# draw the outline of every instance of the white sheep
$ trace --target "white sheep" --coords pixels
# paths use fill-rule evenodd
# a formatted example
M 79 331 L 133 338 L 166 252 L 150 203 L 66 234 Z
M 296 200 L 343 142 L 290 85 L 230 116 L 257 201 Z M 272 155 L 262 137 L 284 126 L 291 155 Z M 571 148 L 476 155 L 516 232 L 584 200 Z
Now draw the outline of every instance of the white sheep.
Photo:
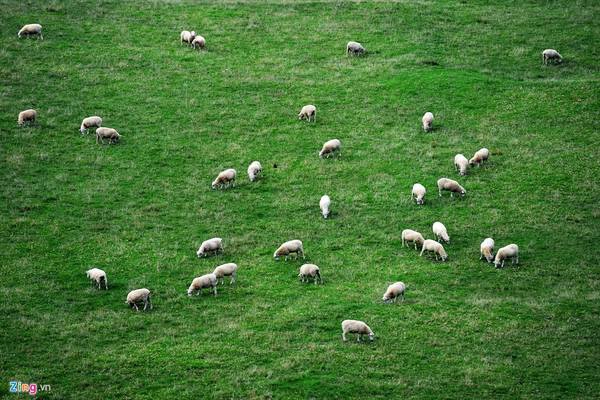
M 217 266 L 213 272 L 216 277 L 220 281 L 223 286 L 224 282 L 224 276 L 231 276 L 230 284 L 234 284 L 236 280 L 237 271 L 238 267 L 236 263 L 228 263 Z
M 423 185 L 419 183 L 415 183 L 412 188 L 411 197 L 411 199 L 415 198 L 417 206 L 418 205 L 423 205 L 426 193 L 426 189 Z
M 476 152 L 473 157 L 469 160 L 469 164 L 472 165 L 476 165 L 480 166 L 483 162 L 488 160 L 489 156 L 489 150 L 486 148 L 482 148 Z
M 80 133 L 83 134 L 90 128 L 93 127 L 99 128 L 102 124 L 102 118 L 98 116 L 93 116 L 85 118 L 84 118 L 81 124 L 80 129 Z
M 346 334 L 353 333 L 357 334 L 357 342 L 361 342 L 361 335 L 367 335 L 372 342 L 374 338 L 374 334 L 371 329 L 365 322 L 356 320 L 344 320 L 341 325 L 343 333 L 342 334 L 343 341 L 347 341 Z
M 310 122 L 312 118 L 313 122 L 316 122 L 316 113 L 317 111 L 315 106 L 313 105 L 307 105 L 303 106 L 299 114 L 298 115 L 299 120 L 301 120 L 305 119 Z
M 144 312 L 148 307 L 152 310 L 152 305 L 150 299 L 150 291 L 145 288 L 141 289 L 137 289 L 132 291 L 128 293 L 126 302 L 130 307 L 135 308 L 136 311 L 140 311 L 136 303 L 144 302 Z
M 442 245 L 436 241 L 427 239 L 423 243 L 422 249 L 420 255 L 421 257 L 425 251 L 432 252 L 434 252 L 437 261 L 440 257 L 442 261 L 446 261 L 448 257 Z
M 562 62 L 562 56 L 556 50 L 552 49 L 547 49 L 542 52 L 542 56 L 544 65 L 547 65 L 548 61 L 552 60 L 553 61 Z
M 467 158 L 462 154 L 457 154 L 454 158 L 454 164 L 456 169 L 459 173 L 462 176 L 466 175 L 468 170 L 469 162 Z
M 445 178 L 440 178 L 437 182 L 439 192 L 439 196 L 442 197 L 442 190 L 450 191 L 452 198 L 454 193 L 458 193 L 464 197 L 467 191 L 457 182 L 451 179 Z
M 102 270 L 97 268 L 93 268 L 85 272 L 87 276 L 91 281 L 94 286 L 96 286 L 97 284 L 99 290 L 101 287 L 103 283 L 106 291 L 107 289 L 108 291 L 107 277 L 105 271 Z
M 341 155 L 341 144 L 340 140 L 336 139 L 332 139 L 324 143 L 322 148 L 320 152 L 319 153 L 319 157 L 322 158 L 324 157 L 322 156 L 326 156 L 327 158 L 337 152 L 340 157 Z
M 199 35 L 198 35 L 194 37 L 191 43 L 192 47 L 200 50 L 204 49 L 206 45 L 206 41 L 205 38 Z
M 219 188 L 229 187 L 230 185 L 235 186 L 236 173 L 236 169 L 227 169 L 220 172 L 216 178 L 212 183 L 211 186 L 213 189 Z
M 422 120 L 422 122 L 423 128 L 425 132 L 428 132 L 432 130 L 432 125 L 434 118 L 433 114 L 431 112 L 427 112 L 423 115 Z
M 450 243 L 450 239 L 445 226 L 440 222 L 434 222 L 432 226 L 432 229 L 435 236 L 438 242 L 441 240 L 445 241 L 446 243 Z
M 513 264 L 519 264 L 519 247 L 515 244 L 511 244 L 506 246 L 499 249 L 495 257 L 494 264 L 496 268 L 504 267 L 504 261 L 509 258 L 511 259 Z
M 34 123 L 37 117 L 37 111 L 33 109 L 26 109 L 28 110 L 21 111 L 18 116 L 18 124 L 19 126 L 23 126 L 26 122 Z
M 200 246 L 197 252 L 197 256 L 198 258 L 209 255 L 207 254 L 213 252 L 217 255 L 219 251 L 223 252 L 223 245 L 222 238 L 210 238 L 212 239 L 205 240 Z
M 180 42 L 182 45 L 185 41 L 188 45 L 192 43 L 192 42 L 196 36 L 196 33 L 193 31 L 187 31 L 185 30 L 181 32 L 180 37 Z
M 215 297 L 217 294 L 217 276 L 213 273 L 209 273 L 195 278 L 192 282 L 187 291 L 188 296 L 192 296 L 195 291 L 197 291 L 197 295 L 201 295 L 201 290 L 204 288 L 212 288 Z
M 277 260 L 282 256 L 284 256 L 286 261 L 291 253 L 295 253 L 296 258 L 300 255 L 305 259 L 303 244 L 300 240 L 292 240 L 284 243 L 276 250 L 273 257 Z
M 100 127 L 96 129 L 96 142 L 99 143 L 101 142 L 104 143 L 104 139 L 108 139 L 109 140 L 109 144 L 112 143 L 118 142 L 120 140 L 121 136 L 115 129 L 111 128 L 104 127 Z
M 383 302 L 388 303 L 393 301 L 395 303 L 399 297 L 404 302 L 404 296 L 406 288 L 405 284 L 402 282 L 396 282 L 390 285 L 389 285 L 386 291 L 383 296 Z
M 409 247 L 408 242 L 412 242 L 414 245 L 415 250 L 417 250 L 417 245 L 422 246 L 424 241 L 424 237 L 418 232 L 410 229 L 406 229 L 402 231 L 401 236 L 402 242 L 402 246 L 403 248 L 406 243 L 406 247 Z
M 308 282 L 310 278 L 313 278 L 315 286 L 319 281 L 322 285 L 322 278 L 320 274 L 320 270 L 319 267 L 313 264 L 305 264 L 300 267 L 298 276 L 302 282 Z
M 353 41 L 351 41 L 347 43 L 346 50 L 346 54 L 359 55 L 361 55 L 365 53 L 365 49 L 360 43 Z
M 42 25 L 38 24 L 28 24 L 26 25 L 25 25 L 19 30 L 18 35 L 19 38 L 25 35 L 29 36 L 30 35 L 36 35 L 43 40 L 42 29 Z
M 493 252 L 495 243 L 493 239 L 491 238 L 487 238 L 481 243 L 480 248 L 480 260 L 485 257 L 485 258 L 489 263 L 493 262 L 494 257 Z
M 319 203 L 322 214 L 325 219 L 327 219 L 330 213 L 330 205 L 331 201 L 329 196 L 324 194 L 321 198 Z
M 255 181 L 260 173 L 262 172 L 262 167 L 259 161 L 253 161 L 249 166 L 247 170 L 247 173 L 250 181 Z

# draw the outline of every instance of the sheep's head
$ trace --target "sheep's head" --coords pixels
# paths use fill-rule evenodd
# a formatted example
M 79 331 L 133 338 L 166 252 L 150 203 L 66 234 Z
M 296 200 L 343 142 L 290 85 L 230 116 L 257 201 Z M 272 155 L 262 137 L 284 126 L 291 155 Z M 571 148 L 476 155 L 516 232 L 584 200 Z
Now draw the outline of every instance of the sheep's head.
M 370 341 L 373 341 L 375 337 L 374 333 L 372 332 L 370 332 L 368 336 L 369 336 Z
M 196 37 L 196 33 L 195 31 L 191 31 L 190 34 L 190 39 L 192 39 L 192 40 Z
M 423 205 L 424 203 L 424 198 L 422 195 L 421 197 L 417 197 L 416 202 L 417 205 Z
M 463 189 L 461 189 L 460 193 L 461 197 L 464 197 L 466 195 L 466 191 L 463 187 Z
M 197 252 L 197 256 L 198 258 L 202 257 L 203 253 L 204 255 L 204 250 L 201 246 Z
M 192 296 L 193 290 L 193 286 L 190 286 L 187 291 L 187 295 L 190 297 Z
M 492 253 L 490 252 L 489 254 L 485 256 L 486 260 L 490 263 L 494 261 L 493 260 L 494 258 Z

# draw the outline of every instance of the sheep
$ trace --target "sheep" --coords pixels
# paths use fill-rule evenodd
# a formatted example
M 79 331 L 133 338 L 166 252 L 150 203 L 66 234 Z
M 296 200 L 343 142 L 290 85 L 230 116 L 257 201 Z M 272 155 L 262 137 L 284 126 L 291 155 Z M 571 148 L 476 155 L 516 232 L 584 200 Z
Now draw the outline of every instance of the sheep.
M 370 341 L 374 341 L 374 334 L 370 327 L 366 323 L 362 321 L 354 320 L 344 320 L 341 325 L 343 333 L 342 335 L 343 341 L 347 341 L 346 334 L 351 333 L 357 333 L 357 342 L 361 342 L 361 335 L 368 335 Z
M 295 253 L 296 258 L 300 255 L 305 259 L 303 244 L 300 240 L 292 240 L 284 243 L 276 250 L 273 256 L 275 260 L 279 260 L 279 257 L 284 256 L 286 261 L 291 253 Z
M 361 55 L 365 53 L 365 49 L 360 43 L 353 41 L 351 41 L 347 43 L 346 50 L 346 54 L 359 55 Z
M 494 264 L 496 268 L 504 267 L 504 262 L 507 258 L 511 258 L 513 264 L 519 264 L 519 247 L 515 244 L 511 244 L 506 246 L 499 249 L 495 257 Z
M 434 118 L 433 114 L 431 112 L 427 112 L 423 115 L 422 120 L 422 122 L 423 128 L 425 132 L 428 132 L 432 130 L 432 125 Z
M 234 263 L 228 263 L 217 266 L 213 272 L 217 279 L 220 280 L 222 285 L 224 284 L 224 276 L 231 276 L 230 284 L 235 283 L 238 266 Z
M 466 157 L 462 154 L 457 154 L 454 158 L 454 164 L 456 169 L 459 173 L 462 176 L 466 175 L 468 170 L 469 162 Z
M 426 194 L 426 190 L 424 186 L 423 185 L 419 183 L 415 183 L 413 186 L 411 194 L 411 199 L 415 198 L 417 206 L 418 205 L 423 205 L 424 203 L 424 199 Z
M 252 182 L 256 180 L 258 176 L 262 171 L 262 167 L 259 161 L 253 161 L 249 166 L 247 170 L 247 173 L 250 181 Z
M 435 254 L 436 261 L 440 257 L 442 261 L 446 261 L 448 257 L 446 252 L 441 244 L 433 240 L 428 239 L 423 242 L 422 250 L 421 251 L 420 256 L 422 256 L 425 251 L 430 251 L 435 253 Z
M 440 178 L 437 182 L 439 192 L 439 196 L 442 197 L 442 190 L 450 191 L 452 198 L 454 192 L 459 193 L 463 198 L 467 191 L 457 182 L 453 180 L 446 178 Z
M 475 165 L 480 166 L 483 162 L 488 160 L 489 156 L 489 150 L 486 148 L 482 148 L 476 152 L 473 157 L 469 160 L 469 164 L 471 165 Z
M 222 188 L 231 186 L 235 186 L 236 170 L 234 169 L 227 169 L 220 172 L 211 185 L 212 189 L 216 189 L 217 187 Z
M 324 143 L 322 148 L 320 152 L 319 153 L 319 158 L 323 158 L 324 154 L 328 159 L 329 155 L 333 155 L 336 151 L 340 157 L 341 155 L 341 144 L 340 140 L 336 139 L 332 139 Z
M 100 289 L 102 285 L 103 282 L 106 290 L 108 290 L 107 277 L 105 271 L 102 270 L 97 268 L 93 268 L 85 272 L 87 276 L 91 281 L 93 285 L 94 286 L 98 285 L 98 289 Z
M 108 139 L 109 140 L 109 144 L 112 143 L 118 142 L 120 140 L 121 136 L 115 129 L 111 128 L 104 127 L 100 127 L 96 129 L 96 142 L 99 143 L 101 142 L 104 143 L 104 139 Z
M 197 296 L 201 295 L 201 290 L 204 288 L 212 288 L 214 296 L 217 296 L 217 276 L 213 273 L 209 273 L 195 278 L 192 282 L 187 291 L 188 296 L 192 296 L 195 290 L 197 292 Z
M 88 128 L 94 127 L 98 128 L 101 127 L 102 123 L 102 118 L 98 116 L 93 116 L 85 118 L 84 118 L 81 124 L 80 129 L 80 133 L 83 134 L 87 131 Z
M 422 246 L 424 241 L 424 237 L 418 232 L 410 229 L 406 229 L 402 231 L 401 236 L 402 242 L 402 246 L 403 248 L 406 243 L 406 247 L 409 247 L 408 242 L 413 242 L 415 250 L 417 250 L 417 245 Z
M 322 285 L 322 278 L 320 274 L 320 270 L 319 267 L 313 264 L 305 264 L 300 267 L 298 276 L 302 282 L 308 282 L 310 278 L 313 278 L 315 286 L 319 281 Z
M 37 111 L 33 109 L 26 109 L 28 110 L 21 111 L 18 116 L 18 124 L 19 126 L 23 126 L 26 122 L 34 123 L 37 117 Z
M 150 299 L 150 290 L 145 288 L 133 290 L 128 293 L 126 302 L 131 308 L 135 308 L 136 311 L 140 311 L 136 303 L 143 302 L 144 304 L 144 312 L 148 306 L 152 309 L 152 305 Z
M 388 287 L 382 298 L 383 302 L 388 303 L 393 302 L 395 303 L 400 296 L 402 302 L 404 300 L 404 295 L 406 288 L 405 284 L 402 282 L 397 282 L 388 286 Z
M 331 201 L 329 196 L 324 194 L 321 198 L 319 203 L 322 214 L 325 219 L 327 219 L 330 213 L 330 209 L 329 209 Z
M 206 44 L 205 38 L 199 35 L 194 37 L 191 43 L 192 47 L 201 50 L 205 48 Z
M 432 229 L 435 236 L 439 243 L 440 239 L 446 242 L 446 243 L 450 243 L 450 239 L 445 226 L 440 222 L 434 222 L 432 226 Z
M 185 30 L 181 32 L 180 37 L 180 42 L 182 45 L 185 41 L 188 45 L 192 43 L 196 36 L 196 33 L 193 31 L 187 31 Z
M 42 29 L 42 25 L 38 24 L 29 24 L 25 25 L 19 30 L 18 35 L 19 39 L 23 35 L 36 35 L 42 40 L 43 40 Z
M 547 65 L 548 61 L 552 60 L 553 61 L 562 62 L 562 56 L 556 50 L 552 49 L 547 49 L 542 52 L 543 64 Z
M 313 122 L 316 122 L 316 107 L 313 105 L 307 105 L 303 106 L 299 114 L 298 115 L 299 120 L 301 120 L 305 119 L 310 122 L 312 118 Z
M 212 239 L 205 240 L 200 246 L 197 252 L 197 257 L 199 258 L 205 256 L 207 256 L 209 252 L 213 252 L 218 255 L 219 250 L 223 253 L 223 243 L 221 238 L 210 238 Z
M 493 255 L 493 251 L 495 243 L 493 239 L 491 238 L 487 238 L 481 243 L 480 248 L 480 261 L 484 256 L 486 260 L 486 261 L 490 263 L 493 262 L 494 257 Z

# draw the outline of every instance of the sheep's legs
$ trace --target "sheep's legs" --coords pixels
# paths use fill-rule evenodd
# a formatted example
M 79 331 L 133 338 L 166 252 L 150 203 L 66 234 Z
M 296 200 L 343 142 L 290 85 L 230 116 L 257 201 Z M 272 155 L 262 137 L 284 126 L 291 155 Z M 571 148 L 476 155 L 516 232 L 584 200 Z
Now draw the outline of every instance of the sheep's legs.
M 420 254 L 421 257 L 423 254 L 423 253 L 425 250 L 423 247 Z
M 133 307 L 134 307 L 136 311 L 139 311 L 139 309 L 137 305 L 138 304 L 133 303 Z
M 347 333 L 343 332 L 342 337 L 343 337 L 343 341 L 347 341 L 346 334 Z
M 214 285 L 213 290 L 214 296 L 217 296 L 217 287 L 215 286 Z

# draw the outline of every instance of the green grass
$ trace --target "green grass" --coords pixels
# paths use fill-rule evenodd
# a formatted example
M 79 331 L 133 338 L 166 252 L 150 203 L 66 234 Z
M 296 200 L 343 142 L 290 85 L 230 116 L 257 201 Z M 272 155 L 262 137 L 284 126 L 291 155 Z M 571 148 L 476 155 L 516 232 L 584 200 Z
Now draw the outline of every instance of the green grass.
M 368 2 L 246 2 L 0 1 L 0 255 L 0 396 L 18 398 L 7 391 L 10 379 L 53 386 L 42 398 L 62 399 L 181 398 L 594 398 L 600 391 L 600 271 L 598 254 L 600 125 L 600 5 L 595 1 L 499 1 Z M 431 223 L 444 221 L 451 236 L 448 263 L 438 263 L 400 246 L 400 231 L 412 227 L 431 239 Z M 240 265 L 238 285 L 220 290 L 217 297 L 188 298 L 185 291 L 192 279 L 227 261 Z M 281 242 L 297 238 L 303 240 L 308 260 L 320 266 L 325 285 L 301 285 L 296 277 L 301 261 L 275 262 L 271 254 Z M 490 235 L 499 246 L 517 242 L 521 250 L 521 265 L 498 270 L 478 260 L 479 243 Z M 124 136 L 120 145 L 98 146 L 92 136 L 77 133 L 81 118 L 97 114 Z M 371 344 L 342 343 L 340 322 L 348 318 L 365 320 L 379 337 Z M 452 159 L 459 152 L 469 157 L 482 146 L 491 149 L 491 162 L 462 178 L 453 171 Z M 143 287 L 153 290 L 153 312 L 132 313 L 124 303 L 128 290 Z M 437 197 L 435 181 L 444 175 L 461 181 L 468 193 L 463 200 Z M 225 255 L 198 260 L 194 253 L 201 241 L 216 235 L 225 239 Z M 380 299 L 388 284 L 401 279 L 409 286 L 405 303 L 384 306 Z M 179 44 L 179 31 L 192 28 L 207 38 L 208 51 L 199 53 Z M 233 190 L 212 191 L 209 184 L 221 169 L 237 168 L 239 181 Z M 108 271 L 110 291 L 92 290 L 83 272 L 93 265 Z M 316 155 L 323 141 L 338 137 L 345 147 L 341 159 L 320 160 Z M 44 25 L 44 41 L 16 38 L 19 27 L 36 21 Z M 37 108 L 40 121 L 33 127 L 17 128 L 17 113 L 25 108 Z M 429 191 L 425 207 L 418 207 L 408 198 L 414 182 L 421 182 Z M 544 67 L 540 52 L 555 47 L 565 58 L 563 65 Z M 343 56 L 349 39 L 362 42 L 370 53 L 358 59 Z M 296 114 L 308 102 L 318 107 L 317 124 L 297 121 Z M 264 178 L 250 185 L 244 171 L 255 158 L 264 166 Z M 323 221 L 317 203 L 325 192 L 332 197 L 333 218 Z M 419 120 L 426 110 L 435 113 L 435 132 L 422 134 Z

